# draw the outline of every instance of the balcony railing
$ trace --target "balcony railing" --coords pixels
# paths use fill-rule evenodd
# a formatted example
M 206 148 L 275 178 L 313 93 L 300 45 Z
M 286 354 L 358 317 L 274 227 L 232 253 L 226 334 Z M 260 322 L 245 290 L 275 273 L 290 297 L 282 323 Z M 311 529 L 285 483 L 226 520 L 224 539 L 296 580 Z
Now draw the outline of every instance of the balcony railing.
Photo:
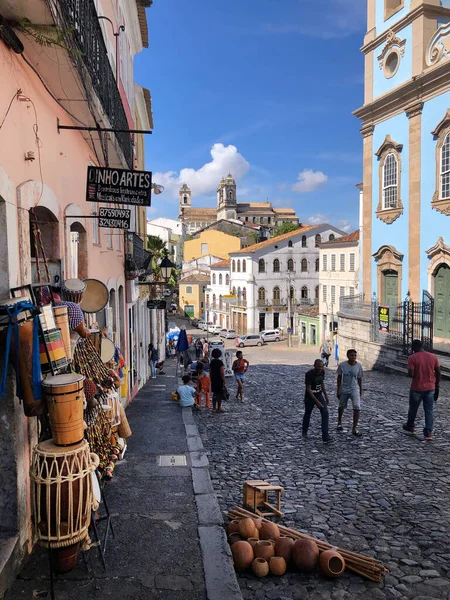
M 143 239 L 135 233 L 127 233 L 127 252 L 125 264 L 125 270 L 128 278 L 132 278 L 143 275 L 150 276 L 152 271 L 152 266 L 151 262 L 152 256 L 151 252 L 145 251 Z
M 83 66 L 89 74 L 93 88 L 101 103 L 110 123 L 110 127 L 114 129 L 129 129 L 129 125 L 111 66 L 95 6 L 94 0 L 66 0 L 50 4 L 56 12 L 55 17 L 58 25 L 62 30 L 67 31 L 67 43 L 71 50 L 71 56 L 76 65 L 83 82 L 85 78 L 81 71 Z M 129 168 L 133 168 L 133 152 L 130 134 L 126 133 L 116 133 L 115 135 Z M 85 92 L 89 95 L 89 83 L 86 81 Z

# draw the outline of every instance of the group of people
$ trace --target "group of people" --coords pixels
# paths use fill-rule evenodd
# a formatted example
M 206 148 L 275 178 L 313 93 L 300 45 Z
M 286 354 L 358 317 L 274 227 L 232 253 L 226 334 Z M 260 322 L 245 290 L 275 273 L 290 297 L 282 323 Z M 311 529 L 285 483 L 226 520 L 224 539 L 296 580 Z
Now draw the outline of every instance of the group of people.
M 433 429 L 433 413 L 434 403 L 439 396 L 440 370 L 439 362 L 434 354 L 424 351 L 421 340 L 413 340 L 412 345 L 412 354 L 408 359 L 408 375 L 412 380 L 409 399 L 409 408 L 407 420 L 402 429 L 409 435 L 415 435 L 415 422 L 419 407 L 423 402 L 425 418 L 425 426 L 423 430 L 424 440 L 431 440 Z M 343 413 L 351 399 L 353 411 L 352 434 L 357 437 L 361 436 L 358 426 L 361 410 L 361 401 L 363 393 L 363 370 L 357 359 L 357 352 L 354 348 L 347 351 L 347 361 L 339 364 L 337 371 L 337 396 L 339 400 L 338 411 L 337 432 L 343 432 Z M 324 381 L 325 375 L 324 361 L 318 358 L 314 364 L 314 368 L 307 372 L 305 378 L 305 410 L 302 426 L 302 437 L 306 440 L 314 406 L 318 408 L 321 414 L 321 420 L 322 438 L 324 443 L 329 443 L 331 439 L 329 433 L 329 415 L 328 408 L 329 400 Z

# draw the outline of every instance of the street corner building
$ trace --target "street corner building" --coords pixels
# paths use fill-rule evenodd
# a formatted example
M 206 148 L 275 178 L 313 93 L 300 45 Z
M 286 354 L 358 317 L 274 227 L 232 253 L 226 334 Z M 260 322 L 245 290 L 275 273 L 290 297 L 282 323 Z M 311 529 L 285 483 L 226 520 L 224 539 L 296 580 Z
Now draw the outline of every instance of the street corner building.
M 365 88 L 364 105 L 354 113 L 360 119 L 363 144 L 363 176 L 361 218 L 361 251 L 360 270 L 362 289 L 353 302 L 346 301 L 340 322 L 341 348 L 366 345 L 367 356 L 360 357 L 369 366 L 387 364 L 395 359 L 396 353 L 409 353 L 413 336 L 421 338 L 426 348 L 440 347 L 445 353 L 450 346 L 450 239 L 449 235 L 450 189 L 450 7 L 449 1 L 368 0 L 367 32 L 363 43 Z M 377 324 L 379 306 L 388 307 L 389 323 L 387 328 L 379 328 Z
M 46 410 L 41 379 L 63 373 L 65 377 L 74 376 L 76 390 L 83 380 L 85 397 L 113 397 L 111 411 L 123 414 L 127 403 L 148 378 L 147 346 L 150 341 L 164 349 L 164 315 L 147 309 L 148 288 L 145 284 L 149 258 L 144 245 L 146 238 L 146 206 L 117 206 L 127 218 L 112 222 L 127 229 L 104 227 L 108 220 L 98 221 L 102 210 L 113 207 L 90 200 L 86 193 L 88 167 L 99 167 L 131 173 L 126 182 L 133 184 L 135 172 L 144 172 L 144 134 L 153 128 L 150 92 L 134 82 L 134 56 L 149 46 L 145 9 L 152 1 L 79 0 L 19 2 L 0 0 L 0 249 L 0 320 L 2 382 L 0 404 L 0 597 L 9 585 L 25 555 L 31 551 L 35 538 L 42 534 L 32 527 L 32 486 L 29 475 L 37 442 L 44 440 Z M 138 176 L 138 181 L 149 182 L 150 173 Z M 86 380 L 96 381 L 87 391 Z M 104 458 L 100 457 L 100 468 L 105 469 Z

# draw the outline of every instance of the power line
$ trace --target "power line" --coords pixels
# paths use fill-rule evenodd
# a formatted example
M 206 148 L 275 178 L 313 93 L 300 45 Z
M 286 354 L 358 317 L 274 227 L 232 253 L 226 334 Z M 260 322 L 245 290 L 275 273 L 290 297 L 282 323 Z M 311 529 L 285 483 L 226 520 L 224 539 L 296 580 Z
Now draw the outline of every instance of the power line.
M 19 88 L 14 94 L 11 99 L 6 112 L 2 121 L 0 124 L 0 129 L 1 129 L 9 113 L 13 102 L 21 92 L 21 91 Z

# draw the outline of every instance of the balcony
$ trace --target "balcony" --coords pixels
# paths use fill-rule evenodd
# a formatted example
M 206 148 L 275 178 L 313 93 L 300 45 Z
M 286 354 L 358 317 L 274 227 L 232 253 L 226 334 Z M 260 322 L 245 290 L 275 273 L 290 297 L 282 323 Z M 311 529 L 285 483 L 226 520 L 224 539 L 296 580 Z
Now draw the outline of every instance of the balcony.
M 141 281 L 152 280 L 152 254 L 144 249 L 144 243 L 141 237 L 134 233 L 127 233 L 127 252 L 125 262 L 125 271 L 127 279 L 133 279 L 140 277 Z
M 58 44 L 49 43 L 44 49 L 31 28 L 24 30 L 17 26 L 16 31 L 25 48 L 25 56 L 63 107 L 73 115 L 73 119 L 68 115 L 61 120 L 61 125 L 71 125 L 119 129 L 130 129 L 111 65 L 93 0 L 65 0 L 61 2 L 48 2 L 44 0 L 34 0 L 28 3 L 0 0 L 0 12 L 13 26 L 26 18 L 49 38 L 53 39 L 59 31 Z M 118 168 L 133 168 L 133 151 L 130 133 L 107 133 L 102 142 L 96 132 L 80 132 L 88 144 L 98 156 L 101 163 Z M 62 131 L 61 135 L 71 135 L 70 131 Z

